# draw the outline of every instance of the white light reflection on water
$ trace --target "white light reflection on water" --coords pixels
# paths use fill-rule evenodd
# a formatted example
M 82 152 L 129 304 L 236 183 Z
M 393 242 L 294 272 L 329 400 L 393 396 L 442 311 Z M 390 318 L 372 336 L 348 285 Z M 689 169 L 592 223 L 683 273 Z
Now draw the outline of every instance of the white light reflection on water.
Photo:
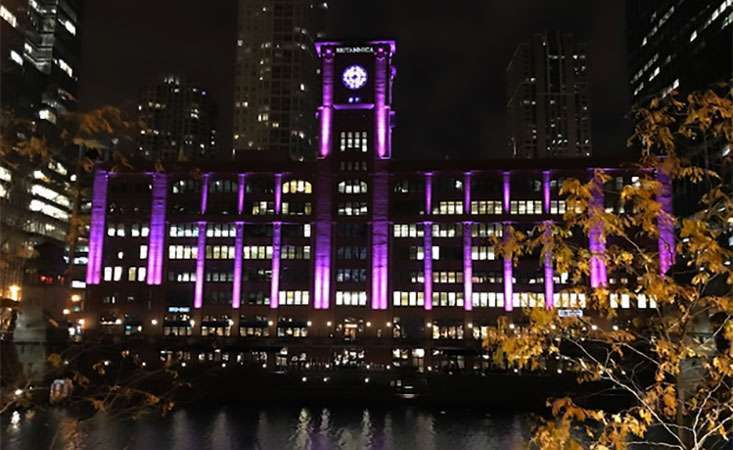
M 14 424 L 11 413 L 2 419 L 2 450 L 34 450 L 42 448 L 112 450 L 126 449 L 145 450 L 204 450 L 208 449 L 257 450 L 478 450 L 494 449 L 509 450 L 526 447 L 531 421 L 524 415 L 495 415 L 479 410 L 437 410 L 398 406 L 390 408 L 327 407 L 217 407 L 211 406 L 177 410 L 167 417 L 147 416 L 135 421 L 125 421 L 109 418 L 95 419 L 79 429 L 76 422 L 59 410 L 29 418 L 23 417 Z M 53 435 L 61 436 L 52 448 Z

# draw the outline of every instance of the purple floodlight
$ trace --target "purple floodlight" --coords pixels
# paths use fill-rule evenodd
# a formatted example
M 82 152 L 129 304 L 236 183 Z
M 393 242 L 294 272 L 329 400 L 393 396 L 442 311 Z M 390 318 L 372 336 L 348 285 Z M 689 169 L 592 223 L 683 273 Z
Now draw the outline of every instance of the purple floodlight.
M 374 80 L 375 98 L 375 137 L 377 156 L 380 159 L 386 159 L 390 157 L 390 139 L 389 132 L 390 106 L 387 105 L 388 73 L 389 54 L 385 51 L 384 47 L 377 47 L 375 51 L 375 76 Z
M 197 253 L 196 266 L 196 275 L 194 295 L 194 309 L 200 309 L 203 304 L 203 287 L 204 281 L 205 259 L 206 231 L 206 221 L 198 221 Z
M 330 221 L 322 221 L 318 220 L 315 225 L 315 259 L 314 282 L 314 305 L 315 309 L 328 309 L 330 302 L 330 288 L 331 246 L 331 225 Z
M 505 311 L 513 311 L 513 255 L 509 252 L 505 251 L 503 257 L 503 273 L 504 295 L 504 307 Z M 509 230 L 510 226 L 507 222 L 504 226 L 504 239 L 509 240 Z M 506 178 L 505 176 L 505 187 L 506 185 Z
M 282 198 L 282 174 L 277 172 L 274 176 L 274 195 L 275 203 L 274 207 L 276 216 L 281 213 Z
M 208 194 L 210 174 L 207 173 L 202 176 L 201 196 L 200 203 L 200 213 L 204 215 L 207 211 Z
M 511 180 L 511 172 L 503 172 L 503 211 L 506 215 L 510 212 Z
M 94 176 L 92 201 L 90 223 L 88 260 L 86 276 L 86 284 L 100 284 L 104 241 L 105 237 L 107 200 L 108 176 L 108 172 L 97 169 Z
M 243 214 L 244 206 L 244 201 L 246 186 L 246 175 L 243 173 L 238 175 L 238 181 L 237 204 L 237 210 L 239 215 Z
M 591 288 L 597 288 L 607 285 L 607 277 L 605 259 L 605 240 L 603 227 L 603 223 L 594 216 L 598 214 L 603 209 L 604 195 L 602 187 L 595 180 L 591 186 L 592 192 L 590 203 L 591 224 L 589 232 L 589 248 L 591 253 L 590 268 Z
M 544 256 L 544 275 L 545 305 L 546 309 L 552 309 L 554 306 L 554 279 L 553 256 L 551 251 L 547 251 Z M 545 221 L 545 240 L 551 239 L 552 235 L 552 221 Z
M 232 308 L 237 309 L 240 307 L 241 297 L 242 268 L 243 238 L 243 222 L 236 222 L 235 246 L 233 275 L 232 294 Z
M 276 309 L 279 305 L 279 282 L 280 266 L 281 244 L 281 222 L 273 222 L 272 260 L 271 273 L 272 277 L 270 295 L 270 309 Z
M 427 172 L 423 175 L 425 175 L 425 214 L 428 215 L 432 214 L 432 172 Z
M 659 216 L 657 222 L 659 233 L 658 243 L 659 259 L 659 266 L 660 274 L 664 275 L 674 264 L 676 255 L 675 233 L 674 229 L 675 225 L 675 221 L 672 215 L 673 210 L 672 199 L 672 185 L 669 175 L 662 170 L 656 171 L 657 179 L 661 185 L 661 189 L 657 199 L 660 204 L 662 212 Z
M 160 173 L 153 174 L 151 212 L 148 248 L 147 279 L 146 281 L 148 285 L 160 285 L 162 281 L 165 242 L 166 216 L 167 186 L 167 175 Z
M 543 171 L 543 211 L 546 215 L 550 213 L 551 199 L 551 188 L 550 175 L 551 175 L 550 171 Z
M 322 61 L 322 103 L 319 108 L 320 130 L 320 135 L 319 158 L 325 158 L 330 154 L 332 132 L 331 128 L 332 124 L 333 93 L 334 85 L 334 58 L 333 49 L 329 47 L 324 47 L 322 53 L 319 45 L 318 51 Z
M 424 225 L 423 260 L 424 266 L 424 284 L 423 288 L 424 292 L 424 310 L 432 310 L 433 279 L 432 262 L 432 222 L 425 222 Z
M 472 310 L 472 245 L 471 222 L 463 222 L 463 268 L 464 290 L 464 308 L 467 312 Z M 469 187 L 470 185 L 470 179 L 469 181 Z M 468 201 L 470 202 L 470 196 Z
M 464 190 L 463 213 L 467 215 L 470 214 L 471 200 L 471 172 L 464 172 L 464 184 L 463 188 Z

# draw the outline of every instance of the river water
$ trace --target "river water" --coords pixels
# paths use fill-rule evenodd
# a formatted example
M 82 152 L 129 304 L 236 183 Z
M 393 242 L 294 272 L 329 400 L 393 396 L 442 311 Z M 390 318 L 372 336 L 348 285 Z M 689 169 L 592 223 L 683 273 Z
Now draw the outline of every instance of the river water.
M 148 415 L 136 420 L 127 420 L 98 417 L 86 422 L 80 427 L 60 410 L 28 416 L 23 413 L 10 414 L 2 419 L 2 440 L 0 447 L 4 450 L 70 449 L 75 448 L 101 450 L 203 450 L 207 449 L 280 450 L 506 450 L 526 448 L 532 420 L 527 414 L 496 414 L 480 409 L 432 409 L 413 406 L 377 407 L 310 406 L 241 407 L 231 406 L 180 409 L 165 417 Z

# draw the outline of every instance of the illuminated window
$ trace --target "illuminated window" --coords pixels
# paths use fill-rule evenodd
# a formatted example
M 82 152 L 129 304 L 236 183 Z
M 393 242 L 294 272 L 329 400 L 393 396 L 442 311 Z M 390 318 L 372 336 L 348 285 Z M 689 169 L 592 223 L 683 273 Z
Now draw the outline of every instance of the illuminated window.
M 432 305 L 438 307 L 453 307 L 457 306 L 462 307 L 464 302 L 463 296 L 463 292 L 433 292 L 432 299 Z
M 399 306 L 403 307 L 412 306 L 424 306 L 424 293 L 421 291 L 393 291 L 393 306 Z
M 471 251 L 471 259 L 475 261 L 480 260 L 495 260 L 495 254 L 493 246 L 472 246 Z
M 364 194 L 368 192 L 368 188 L 366 182 L 362 180 L 346 180 L 338 183 L 338 192 L 344 194 Z
M 433 214 L 438 215 L 458 215 L 463 214 L 463 201 L 440 201 L 437 206 L 433 208 Z
M 169 245 L 168 250 L 168 257 L 170 260 L 185 259 L 196 259 L 198 254 L 198 250 L 197 246 L 185 245 Z
M 243 259 L 272 259 L 272 246 L 256 245 L 249 246 L 243 246 Z
M 309 305 L 309 291 L 303 290 L 299 290 L 297 291 L 279 291 L 279 304 L 284 305 Z
M 474 215 L 502 214 L 503 211 L 502 206 L 502 202 L 498 200 L 482 200 L 480 201 L 471 201 L 471 214 Z
M 357 150 L 355 151 L 367 152 L 367 131 L 349 131 L 345 132 L 341 131 L 339 135 L 339 139 L 340 151 Z
M 364 291 L 336 291 L 336 306 L 366 306 L 367 300 L 367 293 Z
M 477 308 L 496 307 L 504 307 L 504 298 L 503 293 L 491 292 L 472 292 L 472 302 L 473 306 Z
M 393 227 L 393 236 L 397 238 L 415 238 L 424 236 L 424 227 L 420 224 L 395 224 Z
M 303 180 L 288 180 L 282 184 L 282 191 L 284 194 L 288 194 L 303 193 L 308 194 L 312 193 L 312 185 L 310 182 Z

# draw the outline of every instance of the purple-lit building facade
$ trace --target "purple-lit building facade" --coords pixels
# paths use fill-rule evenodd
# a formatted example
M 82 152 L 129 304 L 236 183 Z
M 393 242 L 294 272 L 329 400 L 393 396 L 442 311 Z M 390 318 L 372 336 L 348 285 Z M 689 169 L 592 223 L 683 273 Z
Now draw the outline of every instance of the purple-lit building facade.
M 88 335 L 112 335 L 128 341 L 154 339 L 161 351 L 183 352 L 178 356 L 195 359 L 194 352 L 210 353 L 212 345 L 239 358 L 274 364 L 297 362 L 340 365 L 423 365 L 437 363 L 469 368 L 489 362 L 477 356 L 482 339 L 498 317 L 521 307 L 581 309 L 585 301 L 582 294 L 563 292 L 567 277 L 554 271 L 551 255 L 521 258 L 513 265 L 511 255 L 496 254 L 491 238 L 501 238 L 507 226 L 527 229 L 561 219 L 566 204 L 557 194 L 562 178 L 593 176 L 589 160 L 449 162 L 412 162 L 393 160 L 391 144 L 395 43 L 389 40 L 355 44 L 328 42 L 317 43 L 323 81 L 322 101 L 318 113 L 320 135 L 319 158 L 312 163 L 174 166 L 164 172 L 111 173 L 100 167 L 95 175 L 87 281 L 88 294 L 79 330 Z M 611 175 L 611 181 L 595 193 L 594 207 L 614 208 L 618 198 L 613 189 L 631 181 L 632 175 L 614 163 L 595 161 Z M 595 227 L 583 241 L 596 252 L 589 281 L 595 286 L 616 282 L 605 270 L 600 230 Z M 618 298 L 618 308 L 631 310 L 652 306 Z

